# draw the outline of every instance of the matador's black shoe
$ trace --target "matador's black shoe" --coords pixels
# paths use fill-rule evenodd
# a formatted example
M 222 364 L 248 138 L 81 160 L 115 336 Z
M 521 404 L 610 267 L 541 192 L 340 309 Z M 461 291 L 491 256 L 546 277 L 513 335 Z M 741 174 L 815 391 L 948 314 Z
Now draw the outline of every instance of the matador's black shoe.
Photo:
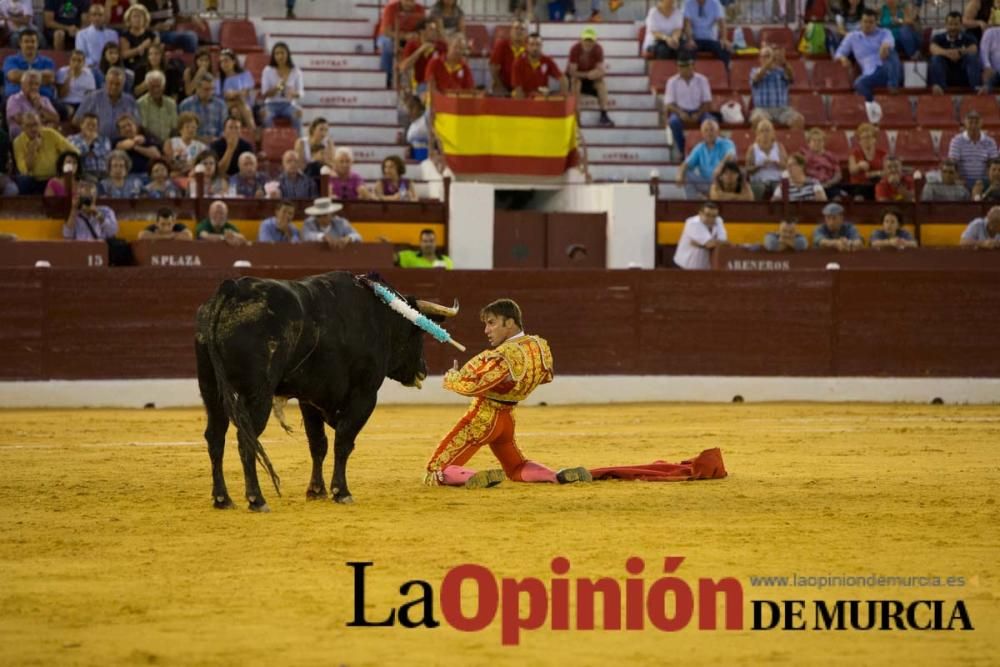
M 565 484 L 579 482 L 590 482 L 594 480 L 589 470 L 581 466 L 582 467 L 566 468 L 559 470 L 556 474 L 557 481 L 561 484 Z
M 476 489 L 493 487 L 501 483 L 506 478 L 502 469 L 492 469 L 477 472 L 467 479 L 465 484 L 465 488 L 470 489 Z

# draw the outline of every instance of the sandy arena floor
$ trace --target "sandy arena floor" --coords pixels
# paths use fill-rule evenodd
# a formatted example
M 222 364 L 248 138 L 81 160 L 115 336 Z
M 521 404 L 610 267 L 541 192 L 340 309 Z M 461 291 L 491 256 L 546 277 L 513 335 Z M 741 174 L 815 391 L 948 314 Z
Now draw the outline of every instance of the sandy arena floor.
M 551 465 L 610 465 L 681 459 L 719 445 L 731 475 L 724 481 L 667 484 L 608 482 L 560 487 L 508 483 L 482 492 L 420 486 L 422 465 L 440 437 L 462 413 L 461 407 L 380 407 L 362 435 L 348 470 L 355 506 L 305 501 L 310 459 L 301 426 L 287 437 L 273 419 L 263 440 L 284 484 L 284 498 L 263 487 L 273 513 L 259 516 L 244 510 L 243 485 L 231 430 L 226 477 L 239 511 L 212 510 L 210 471 L 200 410 L 97 411 L 0 411 L 0 663 L 7 665 L 207 664 L 213 665 L 684 664 L 729 665 L 871 664 L 938 665 L 1000 663 L 1000 465 L 1000 410 L 992 406 L 746 405 L 654 405 L 519 409 L 519 442 L 531 457 Z M 499 620 L 481 632 L 401 627 L 347 628 L 353 615 L 354 579 L 346 561 L 370 561 L 367 608 L 371 621 L 419 595 L 400 596 L 399 587 L 411 578 L 429 581 L 437 597 L 445 572 L 462 563 L 481 563 L 499 577 L 551 579 L 550 560 L 563 555 L 572 562 L 571 577 L 626 579 L 625 559 L 643 556 L 647 589 L 659 575 L 668 554 L 686 559 L 676 574 L 696 588 L 698 577 L 737 577 L 744 587 L 744 631 L 698 631 L 696 618 L 680 633 L 600 630 L 523 631 L 518 647 L 501 646 Z M 955 600 L 965 600 L 974 631 L 752 631 L 751 600 L 946 600 L 946 621 Z M 752 586 L 750 576 L 962 576 L 965 586 L 838 588 Z M 489 452 L 480 452 L 472 464 L 492 467 Z

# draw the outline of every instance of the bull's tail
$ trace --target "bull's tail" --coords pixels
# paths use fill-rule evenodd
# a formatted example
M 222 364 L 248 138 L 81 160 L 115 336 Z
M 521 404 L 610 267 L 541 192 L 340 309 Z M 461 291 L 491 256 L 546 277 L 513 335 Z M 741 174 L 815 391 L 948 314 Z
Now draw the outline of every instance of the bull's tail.
M 228 418 L 252 445 L 255 458 L 268 474 L 277 494 L 281 496 L 280 479 L 275 470 L 255 431 L 246 402 L 246 398 L 234 390 L 226 375 L 218 338 L 218 329 L 220 313 L 228 298 L 237 294 L 238 288 L 234 280 L 228 278 L 222 284 L 211 306 L 208 319 L 210 334 L 205 342 L 215 374 L 219 392 Z

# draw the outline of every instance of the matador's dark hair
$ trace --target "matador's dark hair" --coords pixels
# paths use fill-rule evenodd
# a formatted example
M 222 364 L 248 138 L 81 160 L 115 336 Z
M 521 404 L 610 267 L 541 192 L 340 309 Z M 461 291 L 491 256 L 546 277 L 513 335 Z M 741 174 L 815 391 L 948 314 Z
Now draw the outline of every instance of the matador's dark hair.
M 522 312 L 518 304 L 514 301 L 510 299 L 499 299 L 487 305 L 481 309 L 480 314 L 481 321 L 485 321 L 488 315 L 494 315 L 506 319 L 513 319 L 518 327 L 523 330 Z

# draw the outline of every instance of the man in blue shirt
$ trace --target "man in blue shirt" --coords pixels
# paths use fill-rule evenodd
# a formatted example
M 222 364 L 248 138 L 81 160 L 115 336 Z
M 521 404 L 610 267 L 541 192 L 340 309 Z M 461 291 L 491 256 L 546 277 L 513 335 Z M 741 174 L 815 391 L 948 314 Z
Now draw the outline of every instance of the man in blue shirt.
M 824 221 L 815 228 L 812 241 L 815 248 L 830 248 L 842 251 L 852 251 L 862 249 L 864 246 L 862 238 L 854 225 L 844 221 L 844 208 L 838 203 L 829 203 L 822 210 Z
M 102 4 L 96 3 L 91 5 L 88 13 L 90 25 L 79 32 L 76 38 L 76 48 L 84 53 L 87 65 L 91 67 L 99 67 L 105 46 L 110 43 L 119 45 L 119 37 L 116 31 L 106 26 L 107 18 L 106 7 Z
M 714 120 L 704 120 L 700 129 L 704 141 L 697 144 L 686 159 L 680 166 L 677 173 L 677 184 L 685 186 L 688 198 L 695 199 L 704 198 L 721 165 L 728 159 L 736 159 L 735 145 L 730 139 L 719 136 L 719 124 Z
M 5 83 L 3 94 L 4 99 L 20 92 L 20 80 L 23 73 L 28 70 L 40 70 L 42 78 L 42 86 L 39 92 L 51 101 L 57 101 L 54 85 L 55 79 L 55 64 L 50 58 L 38 54 L 39 36 L 35 30 L 27 29 L 21 33 L 19 43 L 19 52 L 6 57 L 3 62 L 3 74 Z
M 686 0 L 683 8 L 684 18 L 684 36 L 688 42 L 694 42 L 696 51 L 707 51 L 712 53 L 728 67 L 730 59 L 730 44 L 726 37 L 726 15 L 720 0 Z
M 205 73 L 198 79 L 196 94 L 184 99 L 178 107 L 180 113 L 191 112 L 199 117 L 199 139 L 205 143 L 210 144 L 223 135 L 225 121 L 228 116 L 228 110 L 226 104 L 214 94 L 215 88 L 215 81 L 211 74 Z
M 840 44 L 835 53 L 835 58 L 850 71 L 851 65 L 849 57 L 853 57 L 861 69 L 861 76 L 854 81 L 854 90 L 868 102 L 873 100 L 875 87 L 898 88 L 902 81 L 902 67 L 895 49 L 895 42 L 891 31 L 877 27 L 877 15 L 874 10 L 864 9 L 860 29 L 849 33 Z
M 283 199 L 276 207 L 275 216 L 266 219 L 261 223 L 258 234 L 258 241 L 270 243 L 299 243 L 301 239 L 298 229 L 292 223 L 295 212 L 295 203 Z

